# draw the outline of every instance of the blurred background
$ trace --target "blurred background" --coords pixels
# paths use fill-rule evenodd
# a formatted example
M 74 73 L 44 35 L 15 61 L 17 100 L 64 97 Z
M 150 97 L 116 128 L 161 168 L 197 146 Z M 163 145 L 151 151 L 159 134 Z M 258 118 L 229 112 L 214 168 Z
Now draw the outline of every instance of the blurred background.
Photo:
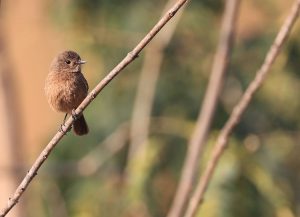
M 77 137 L 71 132 L 62 140 L 42 167 L 16 207 L 6 216 L 73 217 L 161 217 L 166 216 L 178 183 L 187 145 L 201 106 L 219 36 L 224 1 L 204 0 L 189 2 L 183 13 L 176 16 L 141 55 L 110 83 L 84 112 L 91 132 L 85 137 Z M 134 47 L 157 21 L 169 2 L 165 0 L 99 0 L 3 1 L 1 6 L 0 53 L 0 204 L 2 208 L 41 151 L 59 128 L 64 116 L 51 110 L 44 95 L 44 83 L 50 63 L 57 53 L 69 49 L 77 51 L 87 63 L 83 69 L 91 89 Z M 230 146 L 222 158 L 198 216 L 212 217 L 216 216 L 229 217 L 236 216 L 291 217 L 300 216 L 300 157 L 300 130 L 300 96 L 300 61 L 299 23 L 293 31 L 281 54 L 272 68 L 272 72 L 263 86 L 259 91 L 231 137 Z M 238 99 L 254 76 L 292 4 L 293 0 L 242 0 L 240 9 L 236 39 L 231 62 L 209 137 L 208 145 L 202 161 L 206 161 L 211 146 Z

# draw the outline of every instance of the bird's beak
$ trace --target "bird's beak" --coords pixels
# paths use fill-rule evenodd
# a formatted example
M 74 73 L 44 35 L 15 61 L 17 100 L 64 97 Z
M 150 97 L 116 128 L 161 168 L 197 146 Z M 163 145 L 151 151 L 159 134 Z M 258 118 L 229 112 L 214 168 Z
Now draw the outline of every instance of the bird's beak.
M 77 63 L 79 64 L 82 65 L 80 64 L 85 64 L 87 62 L 83 60 L 81 60 Z

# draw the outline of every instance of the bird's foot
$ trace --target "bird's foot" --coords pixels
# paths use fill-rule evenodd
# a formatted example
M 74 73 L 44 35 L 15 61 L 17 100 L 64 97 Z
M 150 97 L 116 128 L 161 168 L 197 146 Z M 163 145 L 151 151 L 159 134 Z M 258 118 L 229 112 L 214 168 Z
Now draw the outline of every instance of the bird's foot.
M 65 124 L 68 113 L 66 113 L 64 119 L 63 120 L 63 124 L 62 125 L 65 126 L 64 124 Z
M 60 132 L 66 133 L 65 132 L 63 128 L 65 125 L 63 124 L 65 123 L 61 124 L 58 130 Z
M 70 131 L 72 127 L 70 127 L 64 130 L 65 126 L 66 127 L 64 123 L 62 124 L 61 124 L 58 131 L 63 133 L 66 134 L 69 132 L 70 132 Z
M 72 109 L 71 114 L 72 117 L 75 122 L 78 118 L 78 115 L 76 114 L 75 109 Z

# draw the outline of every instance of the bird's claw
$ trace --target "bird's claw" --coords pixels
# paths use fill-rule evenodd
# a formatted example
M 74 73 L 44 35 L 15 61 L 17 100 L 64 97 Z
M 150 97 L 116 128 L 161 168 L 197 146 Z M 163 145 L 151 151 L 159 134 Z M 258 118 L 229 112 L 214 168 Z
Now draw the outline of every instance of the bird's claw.
M 58 131 L 60 132 L 64 132 L 63 127 L 64 127 L 64 123 L 62 124 L 61 124 Z
M 71 127 L 67 129 L 64 130 L 64 127 L 67 127 L 63 124 L 65 123 L 61 124 L 58 131 L 66 134 L 68 132 L 71 130 Z
M 72 109 L 71 114 L 72 117 L 75 122 L 78 118 L 78 115 L 76 114 L 75 109 Z

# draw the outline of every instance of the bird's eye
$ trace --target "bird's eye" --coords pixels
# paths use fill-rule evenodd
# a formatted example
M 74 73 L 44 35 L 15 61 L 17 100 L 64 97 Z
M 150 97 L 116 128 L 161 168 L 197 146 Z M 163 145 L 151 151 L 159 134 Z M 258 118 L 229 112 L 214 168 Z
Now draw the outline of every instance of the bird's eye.
M 72 62 L 69 60 L 64 61 L 68 64 L 70 64 Z

